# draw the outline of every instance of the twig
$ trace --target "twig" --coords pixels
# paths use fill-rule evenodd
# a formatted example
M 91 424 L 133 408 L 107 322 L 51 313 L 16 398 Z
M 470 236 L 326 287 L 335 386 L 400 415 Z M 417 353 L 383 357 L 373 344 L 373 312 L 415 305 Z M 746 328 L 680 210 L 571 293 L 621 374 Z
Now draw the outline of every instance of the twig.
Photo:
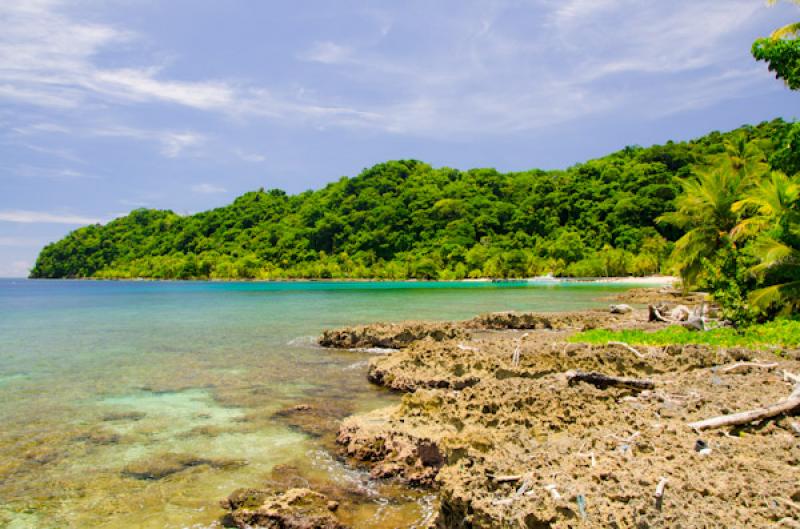
M 523 477 L 522 475 L 500 475 L 494 477 L 494 481 L 498 483 L 511 482 L 516 482 L 520 481 Z
M 666 486 L 668 482 L 667 478 L 662 476 L 659 481 L 656 488 L 655 493 L 656 505 L 660 508 Z
M 637 390 L 653 389 L 655 385 L 653 381 L 645 379 L 638 379 L 612 376 L 594 372 L 569 371 L 565 373 L 568 383 L 571 385 L 577 382 L 585 382 L 593 385 L 601 389 L 613 386 L 622 387 Z
M 646 358 L 646 355 L 642 354 L 636 349 L 624 342 L 618 341 L 609 341 L 606 345 L 615 345 L 623 347 L 635 355 L 639 358 L 642 359 Z
M 543 487 L 547 490 L 551 495 L 554 500 L 557 501 L 561 499 L 561 496 L 557 490 L 557 489 L 555 484 L 550 484 Z
M 720 372 L 725 373 L 731 372 L 743 368 L 747 367 L 751 367 L 767 369 L 771 369 L 776 367 L 780 364 L 776 363 L 770 363 L 748 362 L 741 362 L 726 367 L 721 369 Z
M 512 366 L 515 367 L 519 366 L 522 340 L 528 336 L 528 333 L 524 333 L 517 341 L 517 344 L 514 351 L 512 359 Z

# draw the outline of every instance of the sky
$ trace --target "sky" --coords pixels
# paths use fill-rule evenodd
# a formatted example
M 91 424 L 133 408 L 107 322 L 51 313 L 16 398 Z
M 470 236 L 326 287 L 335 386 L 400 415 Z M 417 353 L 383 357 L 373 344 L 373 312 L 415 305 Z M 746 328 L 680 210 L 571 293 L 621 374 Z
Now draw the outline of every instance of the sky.
M 0 7 L 0 277 L 26 276 L 40 249 L 84 224 L 107 221 L 138 207 L 170 209 L 182 215 L 224 205 L 247 190 L 281 188 L 291 193 L 314 189 L 388 159 L 413 158 L 454 168 L 495 167 L 502 171 L 563 168 L 632 144 L 647 145 L 691 138 L 775 118 L 794 119 L 800 112 L 800 94 L 791 92 L 748 54 L 753 40 L 797 19 L 800 9 L 786 2 L 769 8 L 760 0 L 434 0 L 380 1 L 138 0 L 5 0 Z

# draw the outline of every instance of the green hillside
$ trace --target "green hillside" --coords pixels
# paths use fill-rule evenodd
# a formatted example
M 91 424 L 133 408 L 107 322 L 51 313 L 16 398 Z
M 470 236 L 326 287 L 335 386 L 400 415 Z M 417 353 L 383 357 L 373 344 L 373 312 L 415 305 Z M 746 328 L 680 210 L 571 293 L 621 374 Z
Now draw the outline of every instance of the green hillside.
M 796 126 L 777 120 L 725 133 L 714 132 L 696 140 L 646 148 L 633 147 L 559 171 L 534 170 L 502 174 L 493 169 L 460 170 L 434 167 L 415 160 L 391 161 L 374 166 L 353 178 L 345 177 L 321 189 L 290 196 L 280 190 L 246 192 L 227 206 L 189 216 L 180 216 L 171 211 L 140 209 L 106 224 L 82 227 L 42 250 L 30 275 L 39 278 L 92 277 L 113 278 L 395 278 L 525 277 L 548 273 L 577 276 L 645 275 L 661 271 L 681 231 L 654 219 L 671 210 L 681 189 L 680 180 L 702 166 L 712 164 L 724 150 L 723 141 L 735 139 L 757 144 L 772 163 L 795 163 L 781 146 Z

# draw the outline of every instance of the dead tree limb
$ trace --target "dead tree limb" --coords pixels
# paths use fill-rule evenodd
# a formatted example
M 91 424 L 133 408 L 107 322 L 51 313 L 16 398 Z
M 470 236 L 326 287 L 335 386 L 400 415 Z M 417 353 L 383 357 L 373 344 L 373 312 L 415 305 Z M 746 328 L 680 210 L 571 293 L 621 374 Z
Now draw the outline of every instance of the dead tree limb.
M 687 426 L 695 430 L 700 430 L 745 424 L 774 417 L 785 414 L 800 411 L 800 383 L 798 383 L 790 395 L 785 399 L 773 404 L 758 408 L 742 412 L 715 417 L 708 419 L 691 423 Z
M 725 373 L 729 373 L 740 369 L 752 367 L 754 368 L 771 369 L 776 367 L 780 364 L 776 363 L 771 363 L 749 362 L 740 362 L 720 369 L 720 372 Z
M 620 346 L 626 349 L 632 353 L 639 358 L 643 359 L 647 357 L 646 356 L 628 344 L 624 342 L 618 341 L 609 341 L 606 345 L 613 345 Z
M 594 372 L 568 371 L 565 374 L 570 385 L 580 382 L 585 382 L 593 385 L 601 389 L 612 387 L 623 387 L 636 390 L 641 390 L 654 389 L 655 385 L 653 381 L 645 379 L 638 379 L 612 376 Z

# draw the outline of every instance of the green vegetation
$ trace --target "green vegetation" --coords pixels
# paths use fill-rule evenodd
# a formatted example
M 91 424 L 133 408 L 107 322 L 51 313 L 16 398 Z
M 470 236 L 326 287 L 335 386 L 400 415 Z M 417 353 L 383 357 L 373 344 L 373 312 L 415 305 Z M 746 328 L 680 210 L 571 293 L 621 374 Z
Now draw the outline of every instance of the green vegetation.
M 534 170 L 504 174 L 492 169 L 459 170 L 433 167 L 415 160 L 394 161 L 376 165 L 354 178 L 344 178 L 321 189 L 290 196 L 279 190 L 248 192 L 230 205 L 191 216 L 180 216 L 172 212 L 140 209 L 107 224 L 82 227 L 42 251 L 31 274 L 35 277 L 159 278 L 163 279 L 218 278 L 317 278 L 456 279 L 468 277 L 523 277 L 549 273 L 565 276 L 645 275 L 663 271 L 670 252 L 689 227 L 655 221 L 675 208 L 675 198 L 697 168 L 717 164 L 732 145 L 743 144 L 745 159 L 757 145 L 758 154 L 790 164 L 797 161 L 784 150 L 799 127 L 777 120 L 727 133 L 715 132 L 693 141 L 646 148 L 634 147 L 560 171 Z
M 701 333 L 678 326 L 672 326 L 656 331 L 631 330 L 613 331 L 598 329 L 581 332 L 570 337 L 570 341 L 597 344 L 605 344 L 612 341 L 621 341 L 633 346 L 662 345 L 677 344 L 681 345 L 698 344 L 727 347 L 748 347 L 753 348 L 769 346 L 780 347 L 800 347 L 800 321 L 784 319 L 779 319 L 767 323 L 752 325 L 739 330 L 731 328 L 720 328 Z

